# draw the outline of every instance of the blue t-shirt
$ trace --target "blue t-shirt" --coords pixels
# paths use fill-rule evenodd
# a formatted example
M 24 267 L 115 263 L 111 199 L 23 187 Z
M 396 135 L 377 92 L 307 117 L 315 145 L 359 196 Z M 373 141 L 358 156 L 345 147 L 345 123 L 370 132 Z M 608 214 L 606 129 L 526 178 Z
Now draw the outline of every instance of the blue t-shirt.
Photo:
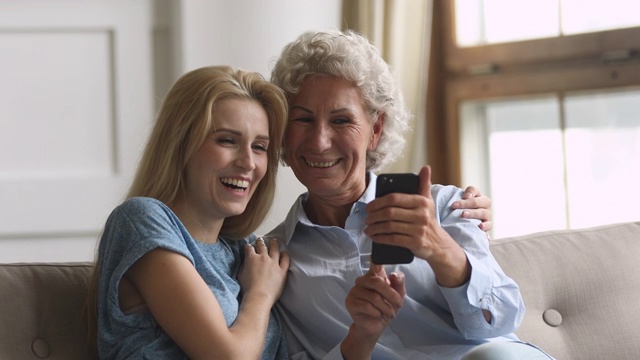
M 255 234 L 242 240 L 231 240 L 220 237 L 216 244 L 204 244 L 192 238 L 177 216 L 164 204 L 156 199 L 138 197 L 129 199 L 115 209 L 108 218 L 99 246 L 98 323 L 98 352 L 101 359 L 187 359 L 186 355 L 158 324 L 149 311 L 123 313 L 119 306 L 118 287 L 125 272 L 140 258 L 151 250 L 162 248 L 178 253 L 189 259 L 210 288 L 219 303 L 228 327 L 233 324 L 238 314 L 240 286 L 236 279 L 243 255 L 242 245 L 255 240 Z M 287 352 L 279 321 L 272 310 L 262 359 L 287 359 Z

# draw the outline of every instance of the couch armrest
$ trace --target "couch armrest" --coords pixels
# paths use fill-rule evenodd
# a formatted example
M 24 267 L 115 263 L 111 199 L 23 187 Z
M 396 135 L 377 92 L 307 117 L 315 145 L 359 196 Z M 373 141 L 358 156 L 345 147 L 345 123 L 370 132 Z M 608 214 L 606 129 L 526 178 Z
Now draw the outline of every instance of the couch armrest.
M 516 333 L 521 339 L 538 345 L 558 359 L 636 359 L 640 351 L 640 289 L 640 222 L 634 222 L 596 227 L 587 229 L 552 231 L 493 241 L 491 248 L 492 252 L 507 275 L 518 283 L 527 309 L 522 325 Z
M 89 350 L 83 318 L 83 309 L 86 297 L 88 280 L 92 264 L 88 263 L 55 263 L 23 264 L 0 264 L 0 359 L 52 359 L 77 360 L 98 359 Z

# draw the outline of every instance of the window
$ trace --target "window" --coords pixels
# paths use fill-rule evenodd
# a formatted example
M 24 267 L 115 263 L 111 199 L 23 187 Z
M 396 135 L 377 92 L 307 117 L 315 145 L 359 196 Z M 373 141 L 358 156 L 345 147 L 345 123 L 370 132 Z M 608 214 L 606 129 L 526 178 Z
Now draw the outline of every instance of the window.
M 464 47 L 561 36 L 640 26 L 640 19 L 637 15 L 640 11 L 640 3 L 633 0 L 609 0 L 605 1 L 591 0 L 537 0 L 533 1 L 493 0 L 455 0 L 455 21 L 456 42 L 457 46 Z
M 553 95 L 489 101 L 470 101 L 462 103 L 461 118 L 461 153 L 463 183 L 482 184 L 494 200 L 493 210 L 496 221 L 494 237 L 503 237 L 553 229 L 585 227 L 640 219 L 640 192 L 634 191 L 640 179 L 640 89 L 627 89 L 618 91 L 587 93 L 568 93 L 562 98 Z
M 586 227 L 618 222 L 640 220 L 640 193 L 634 190 L 640 181 L 640 49 L 640 18 L 630 15 L 640 12 L 640 3 L 632 1 L 556 0 L 511 1 L 507 0 L 451 0 L 434 3 L 434 25 L 428 106 L 429 156 L 438 182 L 478 186 L 493 198 L 494 224 L 493 236 L 497 238 L 547 230 Z

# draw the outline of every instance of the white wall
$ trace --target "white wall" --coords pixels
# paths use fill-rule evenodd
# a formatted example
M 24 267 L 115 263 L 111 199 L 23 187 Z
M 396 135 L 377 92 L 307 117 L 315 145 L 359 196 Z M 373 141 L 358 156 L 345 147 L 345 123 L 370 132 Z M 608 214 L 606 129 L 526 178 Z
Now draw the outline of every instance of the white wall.
M 58 50 L 60 67 L 49 71 L 49 75 L 64 73 L 68 80 L 45 85 L 53 76 L 42 76 L 29 83 L 10 81 L 11 77 L 1 73 L 0 110 L 0 128 L 22 137 L 21 146 L 43 155 L 36 168 L 50 166 L 45 155 L 71 150 L 77 158 L 85 149 L 74 143 L 63 150 L 44 148 L 31 133 L 54 121 L 65 121 L 71 113 L 81 126 L 57 130 L 52 139 L 61 143 L 98 131 L 88 149 L 100 149 L 99 143 L 106 142 L 110 147 L 101 160 L 106 164 L 116 164 L 101 172 L 94 171 L 81 180 L 89 184 L 85 190 L 71 185 L 62 190 L 56 185 L 78 176 L 61 172 L 54 182 L 47 180 L 48 191 L 43 191 L 42 181 L 33 177 L 21 182 L 16 175 L 16 164 L 27 163 L 19 151 L 0 155 L 0 215 L 5 214 L 0 221 L 0 262 L 69 261 L 92 261 L 96 242 L 107 215 L 123 196 L 155 112 L 166 90 L 183 73 L 202 66 L 217 64 L 226 64 L 261 72 L 267 79 L 274 60 L 283 46 L 305 30 L 340 27 L 341 0 L 58 0 L 0 1 L 0 64 L 21 74 L 30 74 L 32 69 L 50 65 L 46 60 L 56 53 L 55 46 L 39 51 L 41 56 L 22 59 L 12 49 L 29 49 L 31 37 L 45 41 L 50 30 L 65 41 L 71 40 L 67 48 Z M 288 168 L 282 168 L 279 174 L 277 198 L 269 218 L 257 233 L 264 233 L 282 220 L 295 198 L 304 190 Z M 97 121 L 92 114 L 77 116 L 78 100 L 70 94 L 79 90 L 63 87 L 84 85 L 83 90 L 95 104 L 106 104 Z M 28 95 L 44 88 L 58 91 L 41 97 L 66 111 L 42 116 L 28 116 L 43 105 Z M 91 52 L 85 61 L 97 61 L 101 66 L 79 75 L 66 59 L 77 60 L 88 53 L 87 48 L 98 46 L 99 52 Z M 92 77 L 100 79 L 101 92 L 95 92 Z M 52 210 L 43 212 L 42 205 L 45 201 Z M 100 124 L 101 130 L 91 130 L 92 123 Z M 76 219 L 73 210 L 89 220 Z M 20 189 L 26 196 L 17 196 L 14 189 Z M 89 43 L 77 42 L 78 38 L 87 38 Z M 16 88 L 26 95 L 14 96 Z M 92 210 L 88 213 L 86 203 L 91 204 Z M 61 171 L 59 167 L 45 171 Z M 34 126 L 24 122 L 34 120 Z M 54 103 L 52 95 L 60 100 Z
M 342 0 L 238 0 L 230 1 L 182 0 L 181 32 L 179 41 L 182 45 L 181 58 L 175 61 L 181 63 L 177 68 L 182 72 L 212 64 L 228 64 L 246 69 L 260 72 L 268 79 L 274 62 L 283 47 L 305 30 L 336 28 L 340 27 L 341 8 Z M 289 168 L 281 167 L 278 178 L 278 188 L 273 208 L 265 223 L 256 231 L 260 234 L 265 233 L 284 219 L 291 205 L 304 188 L 297 180 Z

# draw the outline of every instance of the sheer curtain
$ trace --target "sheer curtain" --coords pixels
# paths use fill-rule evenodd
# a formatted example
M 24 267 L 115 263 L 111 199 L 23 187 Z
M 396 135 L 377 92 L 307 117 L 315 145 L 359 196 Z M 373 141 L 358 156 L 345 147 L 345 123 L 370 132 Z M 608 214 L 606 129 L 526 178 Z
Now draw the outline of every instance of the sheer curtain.
M 427 163 L 426 142 L 426 92 L 427 86 L 429 41 L 431 37 L 432 0 L 343 0 L 343 15 L 344 21 L 343 28 L 355 30 L 367 36 L 372 43 L 381 50 L 382 56 L 391 66 L 400 84 L 405 101 L 409 109 L 414 116 L 411 123 L 412 130 L 407 136 L 407 146 L 403 157 L 384 171 L 399 172 L 417 172 L 423 164 Z

